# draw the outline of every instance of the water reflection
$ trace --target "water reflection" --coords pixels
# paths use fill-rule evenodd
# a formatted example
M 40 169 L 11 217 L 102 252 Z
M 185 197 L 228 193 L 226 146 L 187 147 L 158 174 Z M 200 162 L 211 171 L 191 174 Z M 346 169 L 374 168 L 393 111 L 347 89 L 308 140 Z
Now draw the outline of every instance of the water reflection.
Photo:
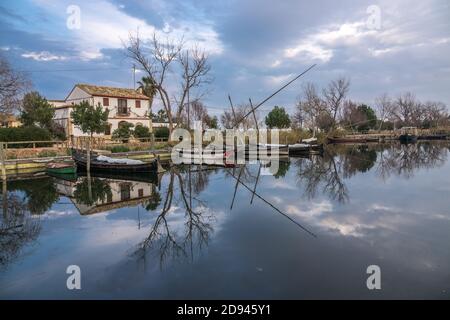
M 112 287 L 131 288 L 130 279 L 145 286 L 145 281 L 157 283 L 154 287 L 172 292 L 176 289 L 188 292 L 195 287 L 194 279 L 181 287 L 178 275 L 193 270 L 210 275 L 217 269 L 226 276 L 217 280 L 225 288 L 230 280 L 223 266 L 230 265 L 257 286 L 262 283 L 258 275 L 279 281 L 287 297 L 297 297 L 298 287 L 290 289 L 290 279 L 307 281 L 311 275 L 321 279 L 326 270 L 315 271 L 323 261 L 336 265 L 352 284 L 347 268 L 359 270 L 360 266 L 375 257 L 382 257 L 395 270 L 403 268 L 401 252 L 413 252 L 416 257 L 411 258 L 412 274 L 427 275 L 421 268 L 421 259 L 447 266 L 447 255 L 443 253 L 447 239 L 448 204 L 445 198 L 446 187 L 427 180 L 429 172 L 422 170 L 434 168 L 433 177 L 441 180 L 447 176 L 449 143 L 427 142 L 412 145 L 382 144 L 348 146 L 338 145 L 326 148 L 322 156 L 309 156 L 280 163 L 278 172 L 273 176 L 261 175 L 267 164 L 260 163 L 231 168 L 212 169 L 199 166 L 173 166 L 162 175 L 153 177 L 133 176 L 101 176 L 65 178 L 46 177 L 27 181 L 10 181 L 4 189 L 1 205 L 3 212 L 0 228 L 0 264 L 16 271 L 17 280 L 25 272 L 14 263 L 21 256 L 27 259 L 24 248 L 34 244 L 37 248 L 61 241 L 61 250 L 76 249 L 85 267 L 108 273 L 109 277 L 95 279 Z M 42 250 L 41 257 L 60 264 L 64 253 Z M 284 265 L 304 269 L 295 275 Z M 418 205 L 422 195 L 434 202 Z M 144 267 L 145 272 L 137 275 L 135 265 Z M 420 250 L 433 252 L 425 259 Z M 64 211 L 72 214 L 57 216 L 51 214 Z M 73 255 L 67 253 L 67 262 L 72 264 Z M 171 290 L 166 280 L 176 285 Z M 336 253 L 344 257 L 333 260 Z M 196 273 L 190 273 L 190 277 L 201 277 Z
M 159 258 L 160 266 L 162 267 L 167 258 L 189 258 L 193 261 L 195 254 L 194 250 L 200 250 L 207 245 L 213 230 L 214 215 L 208 208 L 207 203 L 199 198 L 200 193 L 207 187 L 209 175 L 215 171 L 211 170 L 194 170 L 190 167 L 171 167 L 166 174 L 167 183 L 158 200 L 162 203 L 160 212 L 153 223 L 147 236 L 142 242 L 138 244 L 137 248 L 133 254 L 141 260 L 145 262 L 147 256 L 149 252 L 154 252 Z M 175 210 L 179 210 L 184 211 L 184 222 L 181 226 L 179 221 L 169 221 L 168 216 Z
M 41 227 L 39 219 L 34 219 L 31 217 L 30 208 L 36 209 L 41 212 L 43 206 L 36 206 L 34 201 L 26 198 L 29 194 L 25 198 L 17 193 L 10 193 L 6 192 L 6 182 L 3 180 L 3 191 L 0 206 L 2 209 L 2 217 L 0 225 L 0 267 L 5 266 L 19 256 L 21 250 L 26 244 L 31 243 L 38 238 Z M 13 185 L 17 187 L 17 183 Z
M 309 199 L 313 199 L 320 193 L 328 195 L 330 199 L 343 203 L 347 202 L 350 196 L 345 182 L 354 176 L 374 169 L 378 177 L 385 180 L 393 175 L 408 179 L 413 177 L 415 172 L 420 169 L 427 169 L 439 167 L 446 163 L 449 149 L 447 142 L 435 143 L 422 142 L 415 144 L 385 144 L 363 145 L 340 145 L 328 146 L 322 156 L 312 156 L 308 158 L 292 159 L 297 169 L 298 183 L 304 186 L 304 194 Z

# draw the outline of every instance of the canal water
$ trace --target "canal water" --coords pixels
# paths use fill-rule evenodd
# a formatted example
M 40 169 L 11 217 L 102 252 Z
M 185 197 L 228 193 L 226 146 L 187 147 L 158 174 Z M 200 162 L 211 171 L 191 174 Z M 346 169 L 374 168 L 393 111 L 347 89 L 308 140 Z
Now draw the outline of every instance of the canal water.
M 46 176 L 20 181 L 8 181 L 3 192 L 0 234 L 0 298 L 78 299 L 83 298 L 194 299 L 279 299 L 348 298 L 374 299 L 389 298 L 450 298 L 450 144 L 446 142 L 421 143 L 408 145 L 392 144 L 328 147 L 322 156 L 294 158 L 282 162 L 276 175 L 267 175 L 266 164 L 256 163 L 236 168 L 174 167 L 161 176 L 95 176 L 90 179 L 80 176 L 50 177 Z M 80 290 L 68 290 L 66 269 L 73 265 L 80 267 Z M 377 265 L 380 270 L 381 289 L 369 290 L 367 286 L 367 267 Z

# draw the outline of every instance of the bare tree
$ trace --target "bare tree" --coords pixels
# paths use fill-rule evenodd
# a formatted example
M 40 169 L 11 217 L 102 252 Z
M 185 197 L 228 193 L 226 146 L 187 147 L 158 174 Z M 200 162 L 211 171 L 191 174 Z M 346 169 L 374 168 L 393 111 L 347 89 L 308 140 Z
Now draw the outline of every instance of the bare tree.
M 385 93 L 375 99 L 375 105 L 378 115 L 379 121 L 380 119 L 379 127 L 379 131 L 381 131 L 382 126 L 384 122 L 392 117 L 395 113 L 395 105 L 390 97 Z
M 124 44 L 126 50 L 127 56 L 137 63 L 147 74 L 147 77 L 151 79 L 158 93 L 168 117 L 169 123 L 169 129 L 172 133 L 174 119 L 175 117 L 178 124 L 182 118 L 181 115 L 186 105 L 187 96 L 189 91 L 212 81 L 208 76 L 210 69 L 207 54 L 196 47 L 192 49 L 184 49 L 185 43 L 183 39 L 175 41 L 168 39 L 162 40 L 158 39 L 155 32 L 150 42 L 144 42 L 137 32 L 136 35 L 130 34 L 128 39 L 128 43 Z M 179 89 L 175 92 L 169 92 L 173 89 L 167 83 L 167 79 L 170 73 L 179 79 L 181 84 Z M 178 72 L 176 75 L 173 67 L 177 67 Z M 172 106 L 176 104 L 176 111 Z
M 427 101 L 422 105 L 424 117 L 424 125 L 426 126 L 438 128 L 440 125 L 444 125 L 448 124 L 449 115 L 447 107 L 444 103 L 440 102 Z
M 246 117 L 244 120 L 244 116 L 250 112 L 251 108 L 249 104 L 241 104 L 234 107 L 234 112 L 231 110 L 225 110 L 221 117 L 221 122 L 224 128 L 229 129 L 234 128 L 237 120 L 242 119 L 238 125 L 245 129 L 249 129 L 255 125 L 254 120 L 250 117 Z M 259 117 L 257 112 L 255 112 L 256 117 L 258 122 Z
M 394 118 L 401 123 L 402 126 L 418 125 L 418 121 L 417 117 L 419 116 L 420 102 L 416 98 L 414 94 L 410 92 L 406 92 L 398 96 L 395 102 L 395 109 Z
M 303 86 L 301 95 L 296 105 L 296 111 L 294 115 L 294 119 L 301 128 L 305 126 L 311 128 L 314 132 L 318 125 L 317 121 L 321 113 L 326 111 L 325 103 L 318 94 L 316 87 L 313 83 L 310 82 Z
M 30 86 L 30 82 L 23 73 L 13 70 L 6 59 L 0 56 L 0 115 L 6 115 L 11 114 L 19 109 L 21 96 L 26 90 Z
M 350 81 L 347 79 L 342 77 L 330 82 L 327 88 L 323 89 L 323 93 L 324 99 L 326 103 L 326 106 L 335 123 L 336 122 L 337 116 L 346 97 L 348 93 L 350 85 Z

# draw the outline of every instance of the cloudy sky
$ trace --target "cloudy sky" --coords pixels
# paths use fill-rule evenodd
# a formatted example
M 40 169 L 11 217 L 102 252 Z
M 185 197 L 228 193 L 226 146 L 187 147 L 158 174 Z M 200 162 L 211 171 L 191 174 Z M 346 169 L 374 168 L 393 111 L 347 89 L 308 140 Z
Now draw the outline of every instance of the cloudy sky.
M 153 32 L 166 37 L 179 38 L 183 35 L 189 45 L 197 43 L 209 53 L 214 81 L 205 100 L 212 114 L 219 114 L 227 105 L 227 93 L 231 94 L 235 103 L 247 102 L 249 97 L 254 101 L 259 101 L 314 62 L 318 65 L 303 78 L 263 107 L 263 112 L 276 104 L 285 106 L 291 113 L 303 82 L 312 81 L 321 86 L 340 75 L 351 79 L 351 98 L 361 102 L 372 103 L 375 97 L 385 92 L 394 96 L 404 91 L 412 91 L 422 100 L 438 100 L 450 105 L 450 2 L 446 0 L 412 1 L 371 0 L 367 1 L 233 0 L 229 1 L 189 0 L 164 1 L 160 0 L 136 1 L 106 0 L 59 1 L 43 0 L 21 0 L 0 2 L 0 54 L 6 57 L 15 68 L 29 72 L 35 88 L 49 99 L 63 99 L 76 82 L 103 85 L 133 87 L 131 63 L 124 55 L 123 44 L 129 33 L 138 30 L 143 37 L 151 36 Z M 74 29 L 67 26 L 71 4 L 80 7 L 80 29 Z

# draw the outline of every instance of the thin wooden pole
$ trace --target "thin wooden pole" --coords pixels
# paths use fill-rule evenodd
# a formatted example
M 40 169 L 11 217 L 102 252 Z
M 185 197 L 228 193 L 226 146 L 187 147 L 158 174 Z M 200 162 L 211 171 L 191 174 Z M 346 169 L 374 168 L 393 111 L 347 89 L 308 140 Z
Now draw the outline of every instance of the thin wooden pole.
M 0 159 L 1 163 L 2 179 L 5 180 L 6 180 L 6 171 L 4 147 L 4 143 L 2 142 L 0 142 Z

